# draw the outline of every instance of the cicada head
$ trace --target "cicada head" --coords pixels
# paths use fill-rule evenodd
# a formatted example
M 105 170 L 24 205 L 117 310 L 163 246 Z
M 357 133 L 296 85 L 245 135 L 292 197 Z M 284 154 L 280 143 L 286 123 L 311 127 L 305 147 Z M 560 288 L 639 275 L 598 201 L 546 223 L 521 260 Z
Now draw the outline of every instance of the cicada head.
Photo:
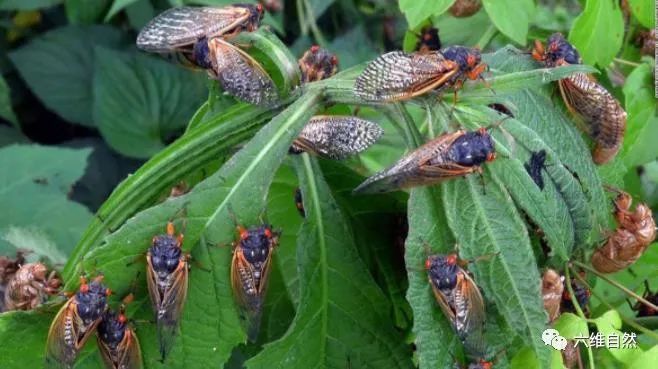
M 245 8 L 249 11 L 249 16 L 247 20 L 243 26 L 244 30 L 251 32 L 257 30 L 264 16 L 264 7 L 260 4 L 236 4 L 232 6 L 238 7 Z
M 485 128 L 479 130 L 467 132 L 455 140 L 450 147 L 447 155 L 449 159 L 462 166 L 479 166 L 486 162 L 494 161 L 496 157 L 494 145 L 492 138 Z
M 479 50 L 475 48 L 471 48 L 460 46 L 451 46 L 441 50 L 441 53 L 446 59 L 455 62 L 459 67 L 459 76 L 466 76 L 470 79 L 475 79 L 481 76 L 479 75 L 486 70 L 487 66 L 481 62 L 481 54 Z
M 239 245 L 246 261 L 253 265 L 256 269 L 261 269 L 269 259 L 272 248 L 277 244 L 279 234 L 271 229 L 271 226 L 265 224 L 260 226 L 250 228 L 240 233 L 240 238 Z
M 581 60 L 578 52 L 575 47 L 568 42 L 561 33 L 555 33 L 548 38 L 546 47 L 545 47 L 543 60 L 549 68 L 561 65 L 565 63 L 570 64 L 580 64 Z
M 441 43 L 439 35 L 437 28 L 428 26 L 422 28 L 419 37 L 415 50 L 424 53 L 432 51 L 437 51 L 441 49 Z
M 440 290 L 443 290 L 455 288 L 457 281 L 457 275 L 461 268 L 457 264 L 458 259 L 456 254 L 451 254 L 447 255 L 432 255 L 428 257 L 425 263 L 425 267 L 428 273 L 428 277 L 432 282 L 434 286 Z
M 153 238 L 152 245 L 149 250 L 150 260 L 151 266 L 155 272 L 159 277 L 163 278 L 172 273 L 178 268 L 182 255 L 182 250 L 181 245 L 182 235 L 176 236 L 168 230 L 167 234 L 158 235 Z M 171 223 L 169 223 L 168 228 L 170 227 Z
M 102 282 L 102 276 L 98 276 L 95 280 L 88 284 L 84 283 L 81 285 L 79 291 L 76 293 L 75 298 L 77 309 L 77 314 L 85 326 L 90 325 L 99 320 L 102 314 L 106 309 L 107 306 L 106 299 L 112 293 Z
M 119 345 L 123 340 L 125 336 L 125 332 L 127 328 L 127 319 L 122 311 L 118 314 L 112 311 L 106 311 L 103 315 L 102 319 L 97 328 L 97 333 L 101 342 L 106 345 L 112 350 L 116 350 Z
M 540 151 L 532 152 L 529 161 L 523 164 L 528 174 L 533 180 L 542 191 L 544 187 L 544 179 L 541 171 L 545 169 L 546 151 L 541 149 Z
M 658 311 L 652 307 L 640 301 L 639 301 L 631 308 L 637 312 L 637 317 L 641 317 L 658 316 Z M 654 305 L 658 305 L 658 292 L 652 292 L 650 289 L 649 284 L 647 280 L 645 280 L 645 290 L 643 294 L 643 298 Z
M 469 364 L 468 369 L 493 369 L 493 362 L 484 360 L 485 359 L 480 359 L 478 362 Z
M 102 358 L 108 369 L 136 369 L 142 367 L 141 352 L 137 338 L 133 331 L 128 324 L 128 320 L 124 313 L 123 305 L 119 313 L 108 311 L 104 313 L 102 319 L 97 328 L 98 345 L 101 353 Z
M 327 50 L 315 45 L 303 54 L 303 55 L 298 62 L 302 75 L 302 82 L 305 83 L 319 81 L 333 76 L 338 70 L 338 57 Z

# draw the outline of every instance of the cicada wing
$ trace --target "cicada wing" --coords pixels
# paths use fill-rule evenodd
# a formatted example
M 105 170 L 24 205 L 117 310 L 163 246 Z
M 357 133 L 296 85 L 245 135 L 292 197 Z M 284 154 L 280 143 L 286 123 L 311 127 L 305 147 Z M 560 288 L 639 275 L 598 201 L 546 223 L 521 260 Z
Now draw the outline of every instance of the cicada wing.
M 167 356 L 173 346 L 178 330 L 178 325 L 186 299 L 188 284 L 188 268 L 187 261 L 181 260 L 178 267 L 172 274 L 172 282 L 170 288 L 164 291 L 162 296 L 161 303 L 157 316 L 157 328 L 160 345 L 160 349 L 163 360 Z
M 150 253 L 146 256 L 147 262 L 147 271 L 146 276 L 147 284 L 149 295 L 154 312 L 157 315 L 161 305 L 162 305 L 162 296 L 159 290 L 157 279 L 157 276 L 152 266 L 151 258 Z
M 313 116 L 301 132 L 295 143 L 302 149 L 327 158 L 339 160 L 363 151 L 378 140 L 383 135 L 383 130 L 375 123 L 355 117 L 349 116 L 321 116 Z
M 212 38 L 231 31 L 236 27 L 247 21 L 250 15 L 249 10 L 243 7 L 226 6 L 221 8 L 205 7 L 179 7 L 168 9 L 153 19 L 142 29 L 137 38 L 137 47 L 143 50 L 153 52 L 167 52 L 176 51 L 180 48 L 191 45 L 203 37 Z
M 262 313 L 262 305 L 269 277 L 269 272 L 271 264 L 271 248 L 269 254 L 260 271 L 260 278 L 255 277 L 255 267 L 246 260 L 240 246 L 234 252 L 231 268 L 231 278 L 232 288 L 237 301 L 242 311 L 246 324 L 248 337 L 251 342 L 255 341 L 258 335 Z
M 408 99 L 428 92 L 443 85 L 458 72 L 458 65 L 454 62 L 446 59 L 438 52 L 408 54 L 398 51 L 383 54 L 367 65 L 364 71 L 356 80 L 354 91 L 356 95 L 365 100 L 372 101 L 395 101 Z
M 121 352 L 117 369 L 142 369 L 143 367 L 141 351 L 138 339 L 136 335 L 132 329 L 126 328 L 124 335 L 124 338 L 119 346 L 119 352 Z
M 213 71 L 224 90 L 239 100 L 255 105 L 266 106 L 270 106 L 274 104 L 278 101 L 278 94 L 276 86 L 270 77 L 260 64 L 248 54 L 235 46 L 218 38 L 209 41 L 209 46 L 213 69 Z
M 428 142 L 405 156 L 392 166 L 370 177 L 355 189 L 353 193 L 377 193 L 393 191 L 398 189 L 437 183 L 443 180 L 454 177 L 456 173 L 466 168 L 447 161 L 444 156 L 451 144 L 459 137 L 463 135 L 464 131 L 460 130 L 455 132 L 444 134 Z
M 430 277 L 429 282 L 431 286 L 433 294 L 441 310 L 449 321 L 454 328 L 455 320 L 455 311 L 447 297 L 435 286 L 433 282 Z
M 78 330 L 79 320 L 73 315 L 77 307 L 72 296 L 60 309 L 50 326 L 46 344 L 45 367 L 49 369 L 69 368 L 75 360 L 78 352 L 76 345 L 78 341 Z

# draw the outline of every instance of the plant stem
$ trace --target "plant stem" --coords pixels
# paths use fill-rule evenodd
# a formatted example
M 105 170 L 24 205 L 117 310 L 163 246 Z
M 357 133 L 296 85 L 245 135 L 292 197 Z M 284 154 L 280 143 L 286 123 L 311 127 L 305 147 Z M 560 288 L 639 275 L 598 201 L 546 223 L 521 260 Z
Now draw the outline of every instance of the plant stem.
M 492 23 L 487 29 L 478 41 L 476 45 L 480 50 L 484 49 L 488 44 L 496 33 L 497 32 L 495 27 Z
M 315 14 L 314 14 L 309 0 L 302 0 L 306 6 L 306 10 L 307 24 L 309 25 L 315 39 L 316 43 L 323 47 L 327 47 L 327 43 L 321 31 L 317 25 L 315 18 Z
M 569 261 L 566 264 L 565 270 L 566 286 L 569 293 L 572 303 L 576 310 L 578 316 L 583 320 L 588 321 L 579 304 L 574 293 L 573 289 L 571 285 L 570 268 Z M 594 359 L 592 350 L 590 346 L 586 346 L 588 354 L 589 364 L 591 369 L 595 369 Z M 589 328 L 588 333 L 589 335 Z
M 620 64 L 623 64 L 628 66 L 637 67 L 641 66 L 641 64 L 639 63 L 629 61 L 619 58 L 613 58 L 614 62 L 616 62 Z

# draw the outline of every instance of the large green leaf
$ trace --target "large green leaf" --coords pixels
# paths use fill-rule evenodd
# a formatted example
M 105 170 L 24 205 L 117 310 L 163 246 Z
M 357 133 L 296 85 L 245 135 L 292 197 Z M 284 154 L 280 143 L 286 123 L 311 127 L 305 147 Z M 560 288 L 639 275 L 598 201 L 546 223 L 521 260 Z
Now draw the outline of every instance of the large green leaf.
M 3 77 L 0 74 L 0 117 L 5 119 L 11 123 L 16 127 L 18 127 L 18 121 L 12 109 L 10 94 L 10 90 Z
M 400 0 L 399 5 L 401 12 L 405 15 L 410 29 L 415 29 L 426 19 L 433 15 L 439 15 L 446 11 L 453 4 L 455 0 Z
M 530 21 L 534 19 L 535 5 L 533 0 L 482 0 L 485 9 L 491 20 L 498 30 L 515 42 L 521 45 L 525 45 Z
M 366 367 L 375 368 L 410 368 L 409 348 L 405 346 L 400 335 L 394 329 L 388 314 L 388 302 L 366 271 L 357 253 L 351 233 L 334 201 L 315 161 L 304 154 L 299 162 L 298 171 L 308 220 L 303 224 L 298 238 L 297 261 L 299 266 L 300 298 L 296 316 L 289 331 L 283 338 L 265 346 L 264 350 L 247 362 L 247 368 L 307 368 L 311 367 L 320 368 Z
M 0 10 L 30 10 L 50 7 L 54 6 L 63 2 L 65 0 L 0 0 Z
M 97 22 L 102 19 L 103 14 L 106 12 L 112 0 L 65 0 L 65 6 L 67 17 L 71 24 L 92 24 Z
M 192 72 L 152 56 L 134 53 L 125 53 L 98 47 L 96 51 L 96 63 L 94 79 L 94 119 L 101 133 L 110 146 L 128 157 L 147 158 L 163 149 L 176 134 L 181 132 L 196 109 L 206 97 L 205 74 Z
M 93 127 L 92 108 L 93 104 L 92 87 L 92 81 L 94 70 L 94 47 L 100 45 L 108 47 L 119 47 L 121 39 L 121 33 L 116 29 L 106 26 L 66 26 L 46 33 L 34 39 L 28 44 L 10 53 L 9 57 L 31 89 L 46 106 L 68 121 Z
M 125 8 L 132 4 L 136 2 L 138 0 L 114 0 L 105 18 L 105 21 L 108 21 L 115 15 Z
M 646 63 L 634 69 L 627 78 L 623 90 L 625 98 L 625 108 L 628 114 L 627 119 L 627 131 L 624 138 L 624 146 L 620 155 L 626 165 L 630 167 L 647 163 L 656 159 L 655 138 L 658 134 L 658 117 L 656 113 L 656 100 L 654 93 L 653 66 Z
M 84 270 L 102 270 L 110 287 L 119 297 L 129 292 L 134 282 L 142 288 L 136 294 L 144 296 L 144 265 L 139 259 L 146 251 L 153 235 L 163 232 L 168 219 L 176 219 L 180 229 L 182 221 L 186 223 L 184 248 L 191 251 L 193 259 L 198 267 L 191 271 L 188 298 L 181 324 L 181 332 L 170 358 L 165 364 L 167 368 L 217 366 L 227 361 L 233 348 L 246 339 L 240 316 L 233 302 L 229 273 L 231 250 L 227 246 L 235 237 L 231 211 L 241 223 L 248 225 L 258 224 L 259 215 L 264 208 L 268 189 L 276 169 L 286 155 L 289 145 L 313 113 L 319 101 L 319 92 L 309 92 L 287 108 L 258 133 L 253 139 L 216 173 L 198 184 L 186 195 L 165 202 L 138 214 L 105 239 L 105 244 L 84 256 Z M 145 325 L 138 330 L 147 368 L 161 367 L 153 325 Z M 149 316 L 151 312 L 148 304 L 144 304 L 136 316 Z M 75 284 L 75 276 L 67 280 L 68 285 Z M 293 246 L 281 244 L 280 248 Z
M 569 40 L 578 50 L 585 63 L 590 64 L 596 64 L 602 68 L 608 67 L 612 60 L 619 51 L 622 45 L 624 34 L 624 22 L 622 13 L 618 2 L 594 0 L 587 0 L 584 11 L 579 15 L 573 23 L 569 36 Z
M 628 0 L 632 14 L 638 19 L 643 26 L 650 29 L 654 28 L 656 23 L 655 12 L 655 0 Z
M 38 255 L 48 257 L 51 261 L 60 265 L 64 263 L 73 246 L 78 240 L 91 217 L 90 212 L 80 204 L 70 201 L 67 197 L 73 185 L 83 175 L 90 150 L 86 149 L 77 150 L 33 145 L 12 145 L 0 149 L 0 201 L 3 205 L 3 210 L 0 215 L 0 254 L 13 254 L 16 248 L 32 250 Z

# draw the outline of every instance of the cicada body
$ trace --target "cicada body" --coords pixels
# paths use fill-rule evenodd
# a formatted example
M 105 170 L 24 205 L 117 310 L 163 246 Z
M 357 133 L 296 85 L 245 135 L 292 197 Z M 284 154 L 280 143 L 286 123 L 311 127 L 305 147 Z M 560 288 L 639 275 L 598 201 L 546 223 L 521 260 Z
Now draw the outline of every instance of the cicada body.
M 582 310 L 588 315 L 589 310 L 588 306 L 591 294 L 591 292 L 587 286 L 576 280 L 572 278 L 571 283 L 571 287 L 573 291 L 575 299 Z M 562 301 L 561 310 L 565 312 L 569 312 L 574 313 L 576 312 L 569 290 L 565 286 L 562 297 Z
M 138 369 L 142 368 L 142 361 L 141 352 L 138 339 L 133 330 L 130 326 L 122 308 L 118 314 L 113 312 L 108 311 L 104 313 L 102 319 L 97 328 L 97 337 L 98 345 L 104 364 L 107 369 Z
M 574 113 L 585 123 L 581 128 L 592 137 L 595 145 L 592 157 L 595 163 L 603 164 L 613 159 L 621 147 L 626 127 L 626 113 L 617 100 L 602 86 L 587 74 L 578 73 L 560 80 L 558 84 L 565 104 L 570 111 Z M 548 67 L 554 67 L 573 64 L 580 64 L 581 60 L 577 50 L 572 45 L 568 43 L 560 33 L 555 33 L 549 37 L 548 44 L 545 50 L 541 43 L 536 42 L 533 52 L 533 57 Z
M 485 314 L 484 301 L 479 289 L 466 270 L 458 265 L 459 260 L 456 254 L 448 255 L 433 255 L 428 257 L 425 264 L 430 284 L 436 300 L 444 314 L 448 318 L 456 332 L 469 351 L 480 353 L 482 332 L 484 326 Z
M 546 152 L 545 150 L 541 150 L 536 152 L 532 152 L 530 158 L 528 162 L 524 163 L 524 167 L 529 175 L 540 189 L 540 190 L 544 190 L 544 179 L 541 171 L 545 169 Z
M 549 323 L 554 321 L 560 316 L 560 310 L 564 289 L 564 285 L 562 277 L 555 271 L 551 269 L 547 269 L 544 273 L 542 279 L 542 297 L 544 306 L 549 318 Z
M 81 285 L 78 292 L 69 299 L 61 308 L 50 326 L 46 348 L 45 368 L 72 368 L 79 352 L 96 328 L 107 308 L 106 298 L 111 292 L 101 282 L 103 276 L 99 276 L 95 280 L 88 284 L 85 278 L 81 278 Z
M 416 45 L 415 50 L 422 53 L 429 53 L 427 52 L 437 51 L 441 49 L 441 43 L 437 27 L 426 26 L 421 29 L 421 32 L 418 36 L 418 41 Z
M 474 131 L 468 131 L 460 130 L 442 135 L 428 142 L 414 151 L 408 154 L 392 166 L 370 177 L 356 188 L 354 192 L 368 193 L 385 192 L 403 188 L 435 184 L 453 178 L 460 177 L 476 172 L 480 173 L 482 164 L 493 161 L 496 157 L 493 140 L 485 128 Z
M 354 91 L 357 96 L 368 101 L 382 102 L 406 100 L 433 91 L 453 87 L 458 90 L 467 78 L 473 80 L 478 78 L 487 68 L 486 64 L 481 63 L 481 56 L 479 50 L 460 46 L 452 46 L 439 51 L 429 52 L 419 52 L 408 54 L 398 51 L 387 53 L 379 57 L 367 65 L 364 71 L 356 80 Z
M 230 37 L 244 31 L 250 32 L 257 29 L 263 16 L 262 5 L 236 4 L 219 8 L 209 7 L 182 7 L 172 8 L 160 14 L 149 22 L 141 31 L 137 38 L 137 47 L 148 52 L 163 53 L 181 52 L 189 56 L 190 61 L 194 62 L 193 50 L 196 43 L 202 39 L 211 39 L 217 37 Z
M 305 218 L 305 210 L 303 202 L 303 196 L 302 198 L 301 188 L 297 187 L 294 192 L 294 199 L 296 207 L 298 211 L 303 218 Z
M 383 134 L 383 130 L 375 123 L 352 116 L 334 116 L 322 115 L 312 117 L 302 130 L 291 146 L 290 153 L 297 154 L 303 152 L 309 152 L 326 158 L 338 160 L 344 159 L 351 155 L 357 154 L 365 150 L 377 141 Z
M 163 361 L 171 349 L 174 343 L 178 328 L 178 324 L 185 304 L 188 286 L 189 274 L 188 256 L 183 253 L 182 248 L 183 234 L 176 236 L 173 223 L 168 222 L 166 234 L 153 237 L 152 244 L 147 253 L 147 284 L 152 305 L 156 318 L 158 336 L 161 356 Z
M 514 117 L 514 115 L 510 109 L 506 106 L 504 104 L 498 103 L 492 103 L 487 106 L 495 110 L 500 113 L 504 114 L 510 117 Z
M 268 281 L 273 251 L 277 244 L 280 233 L 273 231 L 269 225 L 265 224 L 259 226 L 255 226 L 247 229 L 239 225 L 237 227 L 239 238 L 234 244 L 233 256 L 231 266 L 231 282 L 233 291 L 239 306 L 247 315 L 249 335 L 250 340 L 255 340 L 259 329 L 263 301 Z
M 303 54 L 298 63 L 301 73 L 303 83 L 314 82 L 328 78 L 336 74 L 338 70 L 338 58 L 327 50 L 315 45 Z
M 56 276 L 55 270 L 49 274 L 45 265 L 39 262 L 22 265 L 16 273 L 12 276 L 7 285 L 4 299 L 5 305 L 7 310 L 30 310 L 45 302 L 48 296 L 57 294 L 61 285 L 61 281 Z
M 476 13 L 481 9 L 482 5 L 481 0 L 457 0 L 449 9 L 451 14 L 456 17 L 468 17 Z
M 641 317 L 658 316 L 658 311 L 652 307 L 639 301 L 631 308 L 637 312 L 637 317 Z M 649 302 L 653 304 L 658 306 L 658 292 L 651 292 L 648 281 L 645 280 L 645 290 L 643 294 L 643 298 Z

